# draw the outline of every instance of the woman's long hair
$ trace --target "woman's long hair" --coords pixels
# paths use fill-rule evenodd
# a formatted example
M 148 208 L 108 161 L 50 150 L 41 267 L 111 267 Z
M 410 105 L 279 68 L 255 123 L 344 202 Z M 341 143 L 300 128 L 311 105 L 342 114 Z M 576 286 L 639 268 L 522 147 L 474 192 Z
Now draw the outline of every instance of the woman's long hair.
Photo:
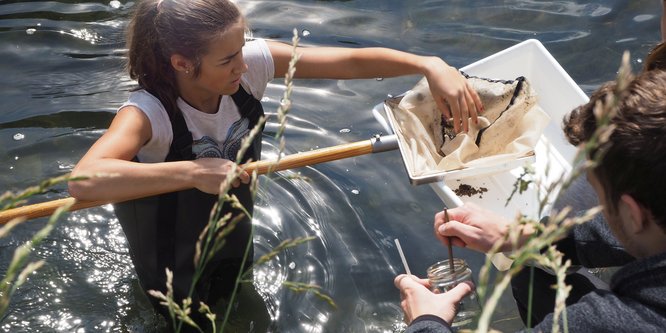
M 138 3 L 127 30 L 127 45 L 129 53 L 127 67 L 131 78 L 138 81 L 139 86 L 159 99 L 171 117 L 179 110 L 176 101 L 179 95 L 175 73 L 170 60 L 172 54 L 180 54 L 194 63 L 193 76 L 199 76 L 201 68 L 201 58 L 207 51 L 210 42 L 243 18 L 238 8 L 228 0 L 145 0 Z

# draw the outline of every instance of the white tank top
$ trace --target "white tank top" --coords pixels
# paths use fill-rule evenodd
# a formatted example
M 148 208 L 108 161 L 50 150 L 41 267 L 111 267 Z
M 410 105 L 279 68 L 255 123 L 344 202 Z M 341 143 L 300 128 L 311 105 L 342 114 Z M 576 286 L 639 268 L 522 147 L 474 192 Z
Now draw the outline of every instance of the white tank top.
M 194 108 L 178 97 L 177 102 L 193 138 L 193 153 L 198 157 L 215 157 L 232 159 L 236 156 L 229 156 L 229 150 L 224 148 L 237 144 L 249 132 L 247 119 L 241 118 L 237 107 L 230 96 L 224 95 L 222 99 L 218 110 L 215 114 L 204 113 Z M 173 133 L 168 115 L 164 107 L 157 98 L 144 90 L 138 90 L 130 93 L 128 100 L 117 110 L 130 105 L 137 107 L 147 116 L 151 124 L 152 135 L 149 141 L 142 147 L 137 155 L 140 162 L 149 163 L 163 162 L 167 156 L 173 137 Z M 267 44 L 264 40 L 258 39 L 246 43 L 243 49 L 243 56 L 248 68 L 241 78 L 241 83 L 248 93 L 252 94 L 258 101 L 262 98 L 268 82 L 273 79 L 274 73 L 273 59 Z

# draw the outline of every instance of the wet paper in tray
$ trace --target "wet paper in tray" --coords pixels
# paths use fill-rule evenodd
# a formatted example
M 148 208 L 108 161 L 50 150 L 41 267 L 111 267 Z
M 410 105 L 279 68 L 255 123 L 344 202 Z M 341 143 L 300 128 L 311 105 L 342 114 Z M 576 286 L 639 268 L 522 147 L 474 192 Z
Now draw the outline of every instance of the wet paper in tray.
M 422 79 L 414 88 L 403 95 L 385 101 L 385 107 L 389 121 L 398 137 L 401 152 L 410 177 L 420 177 L 469 168 L 488 168 L 534 154 L 534 148 L 550 118 L 538 105 L 536 94 L 526 79 L 522 77 L 511 80 L 496 80 L 469 76 L 468 80 L 479 95 L 485 110 L 479 117 L 479 124 L 473 124 L 470 120 L 470 130 L 452 137 L 452 129 L 443 127 L 442 114 L 432 97 L 426 78 Z

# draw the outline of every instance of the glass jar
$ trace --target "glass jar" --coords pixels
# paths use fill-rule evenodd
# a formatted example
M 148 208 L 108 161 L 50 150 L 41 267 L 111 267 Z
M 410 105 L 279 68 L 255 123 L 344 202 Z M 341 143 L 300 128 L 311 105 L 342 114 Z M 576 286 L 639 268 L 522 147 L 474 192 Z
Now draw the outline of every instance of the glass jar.
M 427 276 L 431 286 L 431 290 L 436 293 L 443 293 L 449 291 L 461 282 L 469 281 L 474 283 L 471 270 L 463 259 L 453 258 L 454 268 L 452 272 L 448 259 L 440 261 L 430 266 L 427 270 Z M 473 328 L 472 323 L 480 313 L 481 308 L 478 301 L 478 297 L 475 290 L 474 290 L 459 302 L 457 314 L 453 321 L 451 326 L 455 328 Z

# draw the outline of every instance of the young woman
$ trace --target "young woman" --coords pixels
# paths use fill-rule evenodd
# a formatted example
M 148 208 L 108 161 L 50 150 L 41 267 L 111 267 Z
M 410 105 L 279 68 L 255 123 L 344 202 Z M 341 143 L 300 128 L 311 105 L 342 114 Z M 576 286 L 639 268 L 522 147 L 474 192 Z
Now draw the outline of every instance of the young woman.
M 109 129 L 89 150 L 74 169 L 73 175 L 113 174 L 117 177 L 97 177 L 70 183 L 70 194 L 77 199 L 122 202 L 114 207 L 128 240 L 131 255 L 143 289 L 165 290 L 165 266 L 174 272 L 174 294 L 177 301 L 187 296 L 194 271 L 193 260 L 195 244 L 208 219 L 220 187 L 233 164 L 260 158 L 261 140 L 257 139 L 241 161 L 235 161 L 241 139 L 247 135 L 263 114 L 260 101 L 269 80 L 286 75 L 293 47 L 285 44 L 260 40 L 246 41 L 246 20 L 234 4 L 226 0 L 147 0 L 138 2 L 128 30 L 129 74 L 140 85 L 120 107 Z M 483 108 L 479 98 L 458 71 L 437 57 L 425 57 L 383 48 L 364 48 L 358 49 L 319 47 L 298 49 L 300 57 L 295 77 L 341 79 L 387 77 L 412 74 L 424 74 L 445 116 L 453 121 L 456 131 L 467 130 L 469 118 L 474 121 Z M 251 241 L 250 220 L 246 217 L 227 238 L 227 243 L 207 269 L 193 295 L 194 305 L 200 300 L 210 304 L 229 291 L 235 280 L 246 245 Z M 248 187 L 249 175 L 243 172 L 235 182 L 234 193 L 251 213 L 252 200 Z M 152 193 L 170 193 L 140 199 Z M 241 213 L 225 206 L 225 212 Z

